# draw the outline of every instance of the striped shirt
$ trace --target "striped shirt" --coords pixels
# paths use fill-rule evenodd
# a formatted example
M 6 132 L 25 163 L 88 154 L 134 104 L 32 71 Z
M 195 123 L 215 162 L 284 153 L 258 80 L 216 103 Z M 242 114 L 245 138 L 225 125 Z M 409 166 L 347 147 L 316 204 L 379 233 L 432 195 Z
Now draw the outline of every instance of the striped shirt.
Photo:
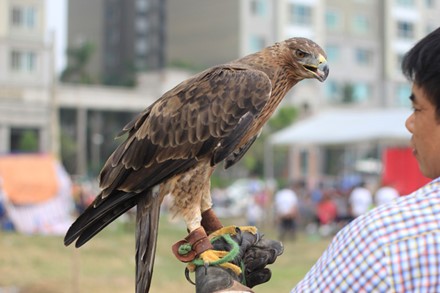
M 440 177 L 409 195 L 380 206 L 357 218 L 339 232 L 324 253 L 303 279 L 291 292 L 440 292 Z

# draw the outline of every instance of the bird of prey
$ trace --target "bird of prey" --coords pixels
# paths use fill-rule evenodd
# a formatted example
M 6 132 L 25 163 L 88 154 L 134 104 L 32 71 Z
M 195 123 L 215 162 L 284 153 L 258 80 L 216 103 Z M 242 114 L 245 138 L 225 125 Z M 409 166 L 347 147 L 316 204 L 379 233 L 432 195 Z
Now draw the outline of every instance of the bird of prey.
M 290 89 L 301 80 L 311 78 L 323 81 L 327 78 L 329 71 L 324 51 L 313 41 L 303 38 L 291 38 L 265 48 L 258 52 L 222 65 L 212 67 L 182 82 L 167 92 L 124 127 L 123 132 L 127 137 L 108 159 L 99 175 L 101 191 L 94 201 L 72 225 L 65 236 L 64 242 L 67 246 L 76 240 L 76 247 L 80 247 L 123 213 L 138 205 L 137 254 L 147 267 L 144 273 L 144 290 L 148 291 L 153 268 L 160 205 L 165 195 L 170 194 L 174 201 L 170 210 L 183 218 L 190 234 L 194 231 L 206 233 L 201 225 L 203 212 L 211 211 L 210 177 L 217 165 L 223 161 L 226 169 L 238 162 L 258 136 L 263 126 Z M 157 185 L 158 191 L 152 192 Z

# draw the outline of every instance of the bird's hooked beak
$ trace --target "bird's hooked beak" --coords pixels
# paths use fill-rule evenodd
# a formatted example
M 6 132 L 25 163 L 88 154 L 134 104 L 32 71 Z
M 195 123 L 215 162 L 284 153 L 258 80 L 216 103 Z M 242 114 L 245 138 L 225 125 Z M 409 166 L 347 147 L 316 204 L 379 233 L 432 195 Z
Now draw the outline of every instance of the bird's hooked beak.
M 312 73 L 315 78 L 322 82 L 325 81 L 329 73 L 329 67 L 326 59 L 323 55 L 319 54 L 317 58 L 313 56 L 310 56 L 305 64 L 303 65 L 306 70 Z

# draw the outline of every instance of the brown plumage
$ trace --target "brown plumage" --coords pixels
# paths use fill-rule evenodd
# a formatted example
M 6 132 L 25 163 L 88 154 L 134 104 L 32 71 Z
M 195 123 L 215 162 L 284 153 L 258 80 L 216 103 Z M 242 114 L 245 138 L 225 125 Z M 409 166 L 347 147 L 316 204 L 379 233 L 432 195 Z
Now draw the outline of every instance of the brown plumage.
M 123 213 L 137 204 L 142 198 L 142 206 L 138 206 L 137 255 L 147 267 L 142 281 L 148 292 L 153 266 L 160 203 L 166 194 L 171 193 L 174 199 L 173 211 L 183 217 L 190 231 L 200 227 L 201 213 L 211 207 L 210 190 L 210 176 L 218 163 L 225 161 L 225 166 L 229 167 L 238 161 L 253 143 L 265 123 L 289 90 L 298 82 L 306 78 L 315 78 L 323 82 L 329 73 L 323 50 L 312 41 L 302 38 L 292 38 L 235 61 L 210 68 L 181 83 L 169 91 L 123 128 L 123 134 L 127 133 L 128 137 L 115 151 L 107 161 L 100 174 L 100 186 L 102 190 L 93 203 L 76 221 L 66 234 L 65 241 L 66 246 L 76 240 L 76 247 L 81 246 L 112 221 Z M 161 186 L 158 193 L 151 192 L 154 186 Z

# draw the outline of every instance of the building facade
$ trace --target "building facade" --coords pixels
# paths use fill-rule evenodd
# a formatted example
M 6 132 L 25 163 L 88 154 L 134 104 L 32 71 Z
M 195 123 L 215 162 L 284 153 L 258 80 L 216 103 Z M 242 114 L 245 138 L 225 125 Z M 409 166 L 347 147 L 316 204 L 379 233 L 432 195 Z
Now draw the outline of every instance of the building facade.
M 165 65 L 165 7 L 166 1 L 156 0 L 100 0 L 94 1 L 79 0 L 68 2 L 68 48 L 77 48 L 86 43 L 90 43 L 93 47 L 93 52 L 87 69 L 94 81 L 108 84 L 132 85 L 135 80 L 135 72 L 141 71 L 162 69 Z
M 46 152 L 56 150 L 56 144 L 53 132 L 53 109 L 55 105 L 52 98 L 53 82 L 53 54 L 51 44 L 45 41 L 45 0 L 8 0 L 0 2 L 0 133 L 0 153 L 15 152 L 24 150 Z

